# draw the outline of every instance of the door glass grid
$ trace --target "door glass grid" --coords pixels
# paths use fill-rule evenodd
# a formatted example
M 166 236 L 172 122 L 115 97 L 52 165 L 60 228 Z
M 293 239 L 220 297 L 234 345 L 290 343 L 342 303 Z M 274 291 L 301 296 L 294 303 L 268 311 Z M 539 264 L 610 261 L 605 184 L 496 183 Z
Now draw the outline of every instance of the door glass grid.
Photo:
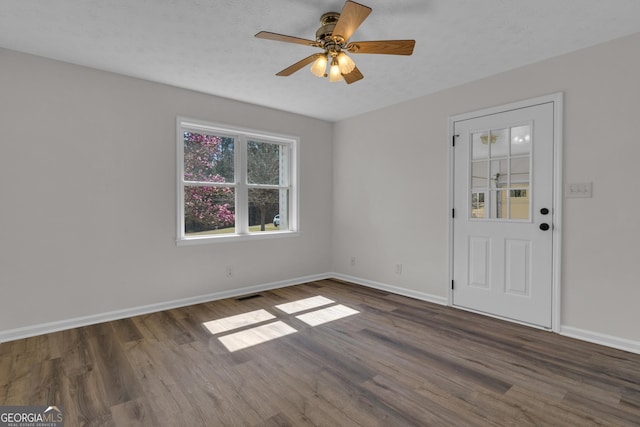
M 471 144 L 471 181 L 470 198 L 471 204 L 470 217 L 478 219 L 529 220 L 530 216 L 531 149 L 532 145 L 531 125 L 528 124 L 501 129 L 495 129 L 472 133 Z

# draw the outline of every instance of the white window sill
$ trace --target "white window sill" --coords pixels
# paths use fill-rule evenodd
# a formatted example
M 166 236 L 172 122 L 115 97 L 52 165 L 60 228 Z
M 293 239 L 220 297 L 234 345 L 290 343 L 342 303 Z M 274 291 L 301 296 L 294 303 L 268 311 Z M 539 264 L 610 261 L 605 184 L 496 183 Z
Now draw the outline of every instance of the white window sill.
M 283 238 L 296 237 L 300 235 L 300 231 L 278 231 L 274 232 L 263 232 L 247 234 L 244 235 L 234 234 L 211 236 L 187 237 L 183 239 L 178 239 L 176 242 L 177 246 L 186 246 L 206 244 L 212 244 L 226 242 L 239 242 L 260 240 L 267 239 Z

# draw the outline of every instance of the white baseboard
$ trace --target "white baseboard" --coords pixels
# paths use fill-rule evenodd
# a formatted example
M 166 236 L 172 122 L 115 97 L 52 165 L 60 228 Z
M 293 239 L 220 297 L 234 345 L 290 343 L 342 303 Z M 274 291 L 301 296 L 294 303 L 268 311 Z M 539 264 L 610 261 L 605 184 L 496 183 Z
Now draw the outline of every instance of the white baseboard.
M 568 326 L 561 326 L 560 334 L 565 336 L 614 348 L 638 354 L 640 354 L 640 342 L 618 337 Z
M 561 326 L 559 334 L 573 338 L 606 346 L 638 354 L 640 354 L 640 342 L 572 327 L 568 326 Z M 448 305 L 447 298 L 410 290 L 369 280 L 337 273 L 329 273 L 326 277 L 331 277 L 368 287 L 377 289 L 442 305 Z M 530 327 L 532 325 L 523 324 Z M 519 322 L 514 322 L 517 323 L 524 324 Z M 461 308 L 453 306 L 455 308 Z
M 448 305 L 447 298 L 360 278 L 338 273 L 325 273 L 235 289 L 211 293 L 204 295 L 108 312 L 93 315 L 34 325 L 4 331 L 0 331 L 0 343 L 80 327 L 171 309 L 270 290 L 326 279 L 334 278 L 364 286 L 433 303 L 441 305 Z M 600 333 L 585 330 L 569 326 L 561 326 L 559 334 L 573 338 L 606 346 L 630 352 L 640 354 L 640 342 Z
M 411 290 L 391 285 L 337 273 L 330 273 L 329 276 L 338 279 L 346 281 L 368 287 L 393 293 L 441 305 L 447 305 L 448 303 L 447 298 Z
M 17 328 L 12 330 L 0 331 L 0 343 L 80 327 L 161 311 L 218 300 L 270 290 L 329 278 L 332 274 L 320 274 L 264 284 L 217 292 L 199 296 L 135 307 L 86 316 Z

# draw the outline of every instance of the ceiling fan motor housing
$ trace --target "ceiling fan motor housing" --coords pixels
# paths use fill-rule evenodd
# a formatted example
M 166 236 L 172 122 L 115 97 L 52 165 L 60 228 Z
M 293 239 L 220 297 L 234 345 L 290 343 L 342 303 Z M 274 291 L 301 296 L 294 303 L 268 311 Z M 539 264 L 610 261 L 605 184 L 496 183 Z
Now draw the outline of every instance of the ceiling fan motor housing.
M 337 45 L 336 41 L 332 37 L 333 31 L 340 17 L 340 13 L 334 12 L 329 12 L 322 15 L 320 19 L 321 25 L 316 32 L 316 40 L 321 43 L 326 47 L 329 44 Z

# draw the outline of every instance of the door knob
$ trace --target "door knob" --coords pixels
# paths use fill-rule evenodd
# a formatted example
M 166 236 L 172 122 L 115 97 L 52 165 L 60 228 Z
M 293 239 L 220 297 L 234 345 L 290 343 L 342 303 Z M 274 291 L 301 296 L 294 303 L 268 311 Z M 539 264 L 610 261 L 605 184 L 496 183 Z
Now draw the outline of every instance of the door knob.
M 547 208 L 543 208 L 541 209 L 540 210 L 540 214 L 545 215 L 549 214 L 549 209 Z
M 550 225 L 547 223 L 541 223 L 539 227 L 541 231 L 546 231 L 550 229 Z

